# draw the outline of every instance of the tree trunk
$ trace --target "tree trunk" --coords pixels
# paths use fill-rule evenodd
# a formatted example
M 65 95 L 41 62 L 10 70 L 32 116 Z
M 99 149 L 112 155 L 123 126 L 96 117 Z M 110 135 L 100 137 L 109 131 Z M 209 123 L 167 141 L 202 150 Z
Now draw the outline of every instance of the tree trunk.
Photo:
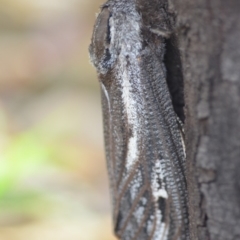
M 185 126 L 187 161 L 187 176 L 189 203 L 190 240 L 227 240 L 240 239 L 240 0 L 180 0 L 170 0 L 169 9 L 176 13 L 177 19 L 175 30 L 178 37 L 183 69 L 185 104 Z

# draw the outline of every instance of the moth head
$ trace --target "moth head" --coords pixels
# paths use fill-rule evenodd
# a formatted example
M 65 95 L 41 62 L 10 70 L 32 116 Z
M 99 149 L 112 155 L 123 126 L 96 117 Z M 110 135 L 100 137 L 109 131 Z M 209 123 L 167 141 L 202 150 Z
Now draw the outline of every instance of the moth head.
M 104 7 L 98 16 L 94 27 L 91 43 L 89 47 L 89 51 L 91 60 L 93 64 L 96 68 L 99 73 L 104 74 L 110 69 L 112 68 L 116 59 L 116 57 L 114 53 L 114 49 L 111 46 L 111 33 L 110 24 L 111 14 L 108 8 Z

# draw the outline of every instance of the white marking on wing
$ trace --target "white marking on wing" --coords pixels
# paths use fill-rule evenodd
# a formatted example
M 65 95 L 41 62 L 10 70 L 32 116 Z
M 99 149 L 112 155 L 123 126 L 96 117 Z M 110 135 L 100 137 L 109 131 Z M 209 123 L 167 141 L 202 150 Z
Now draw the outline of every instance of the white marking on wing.
M 166 171 L 164 167 L 164 164 L 165 160 L 161 158 L 161 162 L 158 158 L 155 163 L 154 171 L 153 171 L 151 179 L 151 184 L 152 192 L 155 203 L 155 214 L 152 219 L 148 221 L 148 232 L 150 233 L 153 227 L 154 217 L 156 222 L 156 226 L 154 234 L 152 239 L 154 240 L 163 239 L 161 240 L 166 240 L 168 235 L 169 229 L 168 225 L 163 222 L 162 221 L 163 216 L 161 211 L 158 209 L 158 205 L 157 203 L 160 197 L 167 199 L 168 199 L 168 194 L 165 188 L 164 176 L 165 178 L 166 176 Z
M 138 74 L 141 73 L 137 62 L 137 58 L 139 54 L 142 45 L 140 39 L 140 28 L 139 21 L 140 17 L 138 13 L 136 12 L 131 14 L 136 14 L 137 18 L 133 18 L 133 16 L 126 16 L 125 20 L 128 24 L 128 28 L 126 28 L 126 32 L 119 37 L 117 32 L 114 27 L 115 23 L 113 18 L 110 22 L 111 30 L 111 37 L 115 39 L 114 41 L 117 41 L 117 37 L 121 39 L 121 51 L 119 57 L 119 63 L 120 71 L 121 75 L 119 75 L 120 82 L 122 86 L 122 97 L 128 125 L 129 129 L 131 129 L 131 135 L 128 141 L 128 147 L 126 159 L 126 170 L 130 171 L 138 159 L 139 155 L 138 142 L 139 135 L 138 132 L 141 129 L 139 121 L 139 116 L 137 112 L 139 107 L 137 103 L 134 95 L 135 95 L 132 84 L 139 79 L 131 79 L 131 73 L 128 68 L 126 58 L 129 58 L 130 63 L 134 65 L 134 70 L 137 74 L 137 78 L 139 78 Z
M 180 136 L 183 149 L 184 156 L 184 160 L 186 157 L 186 150 L 185 143 L 183 138 L 183 134 L 180 130 Z
M 162 197 L 166 199 L 168 198 L 168 194 L 166 190 L 165 189 L 165 184 L 164 179 L 165 173 L 163 168 L 162 165 L 164 163 L 164 159 L 161 160 L 161 163 L 159 159 L 156 160 L 154 171 L 155 170 L 152 174 L 151 185 L 152 191 L 155 201 L 156 201 L 160 198 L 158 197 Z
M 159 189 L 158 191 L 154 192 L 154 197 L 157 198 L 161 197 L 167 199 L 168 197 L 167 191 L 164 189 Z
M 110 112 L 110 106 L 111 108 L 110 104 L 110 101 L 108 92 L 107 92 L 106 88 L 102 82 L 101 85 L 103 91 L 108 103 L 109 110 Z M 111 114 L 110 115 L 111 117 Z
M 132 131 L 132 135 L 129 139 L 128 144 L 128 148 L 126 166 L 127 170 L 130 170 L 131 168 L 137 160 L 138 156 L 138 143 L 137 145 L 138 138 L 137 129 L 139 124 L 138 121 L 136 108 L 137 110 L 137 105 L 135 100 L 133 96 L 130 80 L 128 77 L 128 73 L 126 69 L 124 69 L 122 77 L 122 88 L 123 90 L 122 95 L 127 117 L 128 124 Z

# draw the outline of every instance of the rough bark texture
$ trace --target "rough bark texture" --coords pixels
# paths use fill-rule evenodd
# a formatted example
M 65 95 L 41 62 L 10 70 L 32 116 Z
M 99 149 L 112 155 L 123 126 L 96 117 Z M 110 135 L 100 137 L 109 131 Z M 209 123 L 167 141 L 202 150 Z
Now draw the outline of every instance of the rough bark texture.
M 185 100 L 185 128 L 187 149 L 187 176 L 189 199 L 190 237 L 194 240 L 227 240 L 240 239 L 240 0 L 180 0 L 170 0 L 170 9 L 177 13 L 177 19 L 176 32 L 178 36 L 183 68 Z

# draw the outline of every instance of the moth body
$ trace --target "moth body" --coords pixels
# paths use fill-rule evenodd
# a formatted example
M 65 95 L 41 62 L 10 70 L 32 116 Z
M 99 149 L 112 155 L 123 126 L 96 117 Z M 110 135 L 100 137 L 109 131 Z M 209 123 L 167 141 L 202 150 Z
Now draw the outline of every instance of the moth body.
M 156 26 L 151 27 L 137 7 L 136 0 L 110 0 L 102 6 L 101 12 L 97 18 L 90 47 L 90 55 L 93 63 L 97 70 L 102 92 L 103 117 L 106 155 L 112 195 L 114 228 L 115 232 L 119 239 L 124 240 L 187 240 L 188 236 L 186 183 L 184 170 L 185 158 L 181 133 L 169 90 L 166 80 L 166 68 L 164 63 L 165 45 L 165 39 L 171 30 L 168 25 L 166 10 L 160 6 L 157 21 L 159 21 L 159 31 L 155 30 Z M 162 32 L 166 31 L 166 37 Z

